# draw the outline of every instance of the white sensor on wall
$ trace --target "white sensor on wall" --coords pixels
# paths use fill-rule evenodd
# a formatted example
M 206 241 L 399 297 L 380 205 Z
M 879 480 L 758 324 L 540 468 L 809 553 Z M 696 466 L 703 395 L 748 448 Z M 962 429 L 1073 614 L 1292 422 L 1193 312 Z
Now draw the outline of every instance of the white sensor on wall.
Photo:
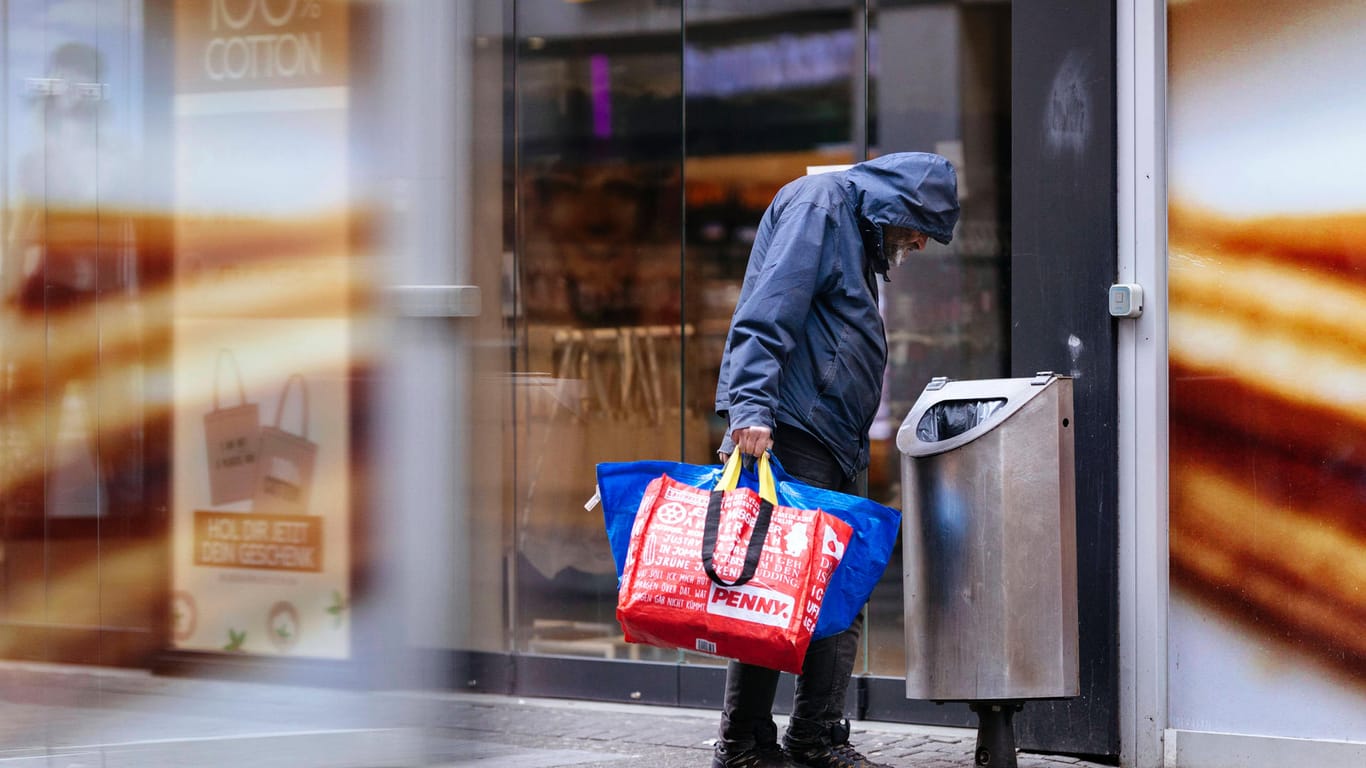
M 1143 309 L 1143 292 L 1141 286 L 1137 284 L 1115 284 L 1109 288 L 1109 313 L 1115 317 L 1135 318 L 1141 316 Z

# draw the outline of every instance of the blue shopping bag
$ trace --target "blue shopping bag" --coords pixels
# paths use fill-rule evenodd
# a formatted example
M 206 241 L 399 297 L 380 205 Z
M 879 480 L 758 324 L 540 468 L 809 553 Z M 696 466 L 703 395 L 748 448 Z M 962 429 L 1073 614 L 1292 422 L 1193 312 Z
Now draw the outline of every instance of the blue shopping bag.
M 853 527 L 853 535 L 842 561 L 834 572 L 812 638 L 819 639 L 840 633 L 851 625 L 886 569 L 900 529 L 901 512 L 871 500 L 807 485 L 788 475 L 770 453 L 770 461 L 776 485 L 779 504 L 804 509 L 818 509 L 834 515 Z M 648 484 L 664 474 L 675 481 L 705 490 L 713 489 L 724 471 L 721 465 L 696 465 L 664 461 L 637 461 L 631 462 L 599 463 L 597 467 L 598 494 L 603 505 L 604 523 L 620 580 L 625 564 L 636 514 Z M 758 490 L 759 478 L 753 468 L 741 472 L 739 485 Z

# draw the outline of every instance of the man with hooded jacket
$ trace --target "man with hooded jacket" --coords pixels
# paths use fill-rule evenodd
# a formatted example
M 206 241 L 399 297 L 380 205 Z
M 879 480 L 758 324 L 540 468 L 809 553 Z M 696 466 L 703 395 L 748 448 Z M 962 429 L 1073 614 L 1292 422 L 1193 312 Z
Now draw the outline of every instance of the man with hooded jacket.
M 869 461 L 869 431 L 879 404 L 887 354 L 885 330 L 878 306 L 878 278 L 931 238 L 949 244 L 959 216 L 956 173 L 946 158 L 926 153 L 895 153 L 854 165 L 845 171 L 802 177 L 782 187 L 762 217 L 726 342 L 717 388 L 716 410 L 730 425 L 720 450 L 723 461 L 734 449 L 754 457 L 771 448 L 789 474 L 808 484 L 850 493 Z M 878 768 L 849 744 L 849 725 L 842 712 L 862 626 L 862 614 L 846 632 L 811 643 L 797 684 L 790 723 L 779 748 L 772 709 L 780 672 L 733 661 L 728 666 L 724 710 L 712 768 L 760 768 L 796 766 L 815 768 Z

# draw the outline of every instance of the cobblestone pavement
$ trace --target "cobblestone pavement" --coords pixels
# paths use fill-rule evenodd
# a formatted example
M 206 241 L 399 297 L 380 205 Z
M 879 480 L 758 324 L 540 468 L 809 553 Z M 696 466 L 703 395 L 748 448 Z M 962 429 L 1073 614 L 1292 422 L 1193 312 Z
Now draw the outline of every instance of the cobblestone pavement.
M 707 711 L 578 702 L 463 696 L 450 700 L 443 709 L 436 749 L 446 757 L 441 766 L 501 766 L 520 768 L 649 766 L 653 768 L 708 767 L 717 724 L 717 714 Z M 900 768 L 967 768 L 974 765 L 975 731 L 882 723 L 855 722 L 851 742 L 867 756 Z M 1096 768 L 1102 764 L 1083 761 L 1073 757 L 1022 753 L 1016 755 L 1020 768 Z
M 381 693 L 155 676 L 145 673 L 84 668 L 0 663 L 0 768 L 137 768 L 251 765 L 255 768 L 400 768 L 424 766 L 495 768 L 624 768 L 628 766 L 675 768 L 709 766 L 718 715 L 714 711 L 458 693 L 394 692 Z M 855 721 L 852 741 L 864 753 L 897 768 L 952 768 L 973 766 L 974 731 Z M 1020 768 L 1098 767 L 1074 758 L 1020 753 Z

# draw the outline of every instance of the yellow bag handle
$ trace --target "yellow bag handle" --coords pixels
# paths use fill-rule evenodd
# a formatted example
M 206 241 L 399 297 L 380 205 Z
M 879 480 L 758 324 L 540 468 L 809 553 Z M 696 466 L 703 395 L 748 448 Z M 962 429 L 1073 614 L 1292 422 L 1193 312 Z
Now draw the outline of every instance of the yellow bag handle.
M 713 561 L 718 538 L 724 495 L 737 487 L 742 461 L 739 451 L 734 451 L 728 459 L 720 480 L 711 493 L 704 523 L 701 558 L 704 571 L 712 582 L 723 587 L 739 587 L 749 582 L 756 573 L 767 537 L 773 511 L 777 505 L 775 484 L 767 451 L 760 456 L 758 468 L 761 504 L 751 531 L 741 572 L 733 581 L 725 581 L 715 570 Z
M 757 471 L 759 478 L 759 497 L 774 505 L 778 504 L 776 493 L 776 484 L 769 458 L 769 454 L 766 450 L 759 458 Z M 742 463 L 742 457 L 740 451 L 736 450 L 731 453 L 724 467 L 715 489 L 721 491 L 731 491 L 737 489 Z

